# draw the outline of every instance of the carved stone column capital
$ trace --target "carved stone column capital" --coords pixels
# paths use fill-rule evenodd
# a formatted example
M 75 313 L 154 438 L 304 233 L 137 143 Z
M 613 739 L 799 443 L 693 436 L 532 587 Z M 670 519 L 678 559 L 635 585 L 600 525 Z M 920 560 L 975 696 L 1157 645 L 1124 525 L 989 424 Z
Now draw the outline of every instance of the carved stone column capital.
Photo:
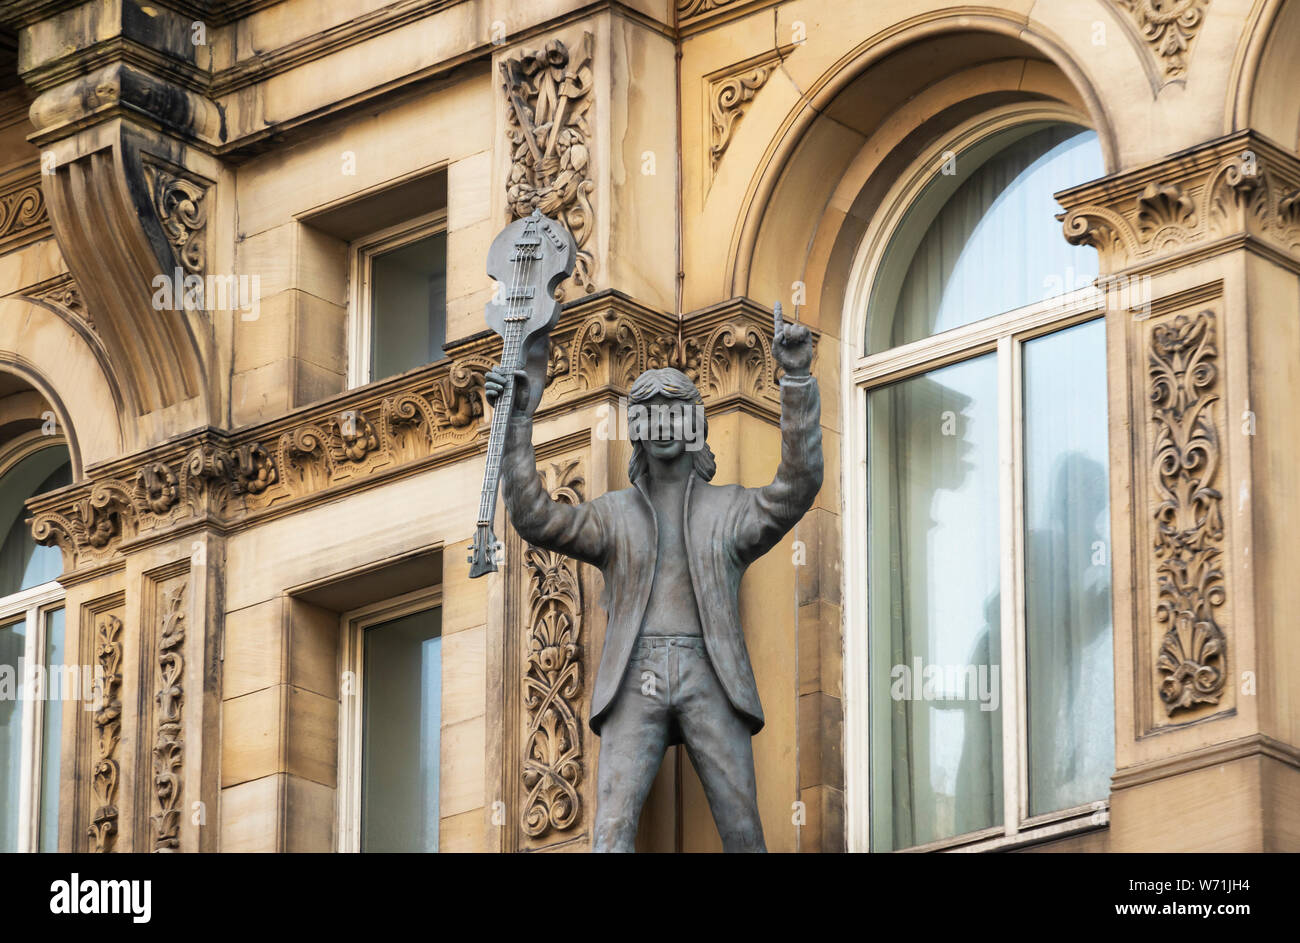
M 1065 238 L 1073 244 L 1089 245 L 1100 251 L 1102 272 L 1110 273 L 1131 270 L 1153 272 L 1167 269 L 1194 254 L 1202 256 L 1228 251 L 1246 242 L 1262 253 L 1280 253 L 1300 262 L 1300 158 L 1251 132 L 1241 132 L 1208 143 L 1186 154 L 1062 191 L 1056 197 L 1066 211 L 1057 217 L 1063 222 Z

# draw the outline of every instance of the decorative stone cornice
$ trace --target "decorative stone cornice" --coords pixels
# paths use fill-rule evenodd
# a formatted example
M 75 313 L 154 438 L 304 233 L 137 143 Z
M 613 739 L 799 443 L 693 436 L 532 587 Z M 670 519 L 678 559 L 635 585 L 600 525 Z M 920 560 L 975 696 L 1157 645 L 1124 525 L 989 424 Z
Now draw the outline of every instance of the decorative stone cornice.
M 1100 252 L 1102 272 L 1112 273 L 1132 268 L 1156 268 L 1189 252 L 1227 251 L 1245 241 L 1274 250 L 1300 264 L 1300 158 L 1251 132 L 1241 132 L 1140 168 L 1065 190 L 1055 196 L 1067 212 L 1060 215 L 1068 242 L 1093 246 Z
M 62 548 L 68 577 L 114 565 L 124 551 L 200 526 L 227 530 L 328 499 L 381 478 L 401 476 L 466 457 L 485 447 L 487 426 L 482 375 L 500 359 L 500 338 L 488 332 L 448 345 L 449 358 L 420 370 L 345 393 L 233 434 L 209 427 L 89 470 L 86 481 L 35 498 L 28 504 L 35 540 Z M 618 292 L 606 291 L 567 305 L 552 336 L 548 384 L 538 409 L 539 418 L 626 391 L 642 370 L 677 365 L 697 383 L 711 408 L 742 407 L 777 420 L 780 399 L 771 350 L 771 313 L 740 297 L 696 312 L 679 324 L 671 315 L 645 307 Z

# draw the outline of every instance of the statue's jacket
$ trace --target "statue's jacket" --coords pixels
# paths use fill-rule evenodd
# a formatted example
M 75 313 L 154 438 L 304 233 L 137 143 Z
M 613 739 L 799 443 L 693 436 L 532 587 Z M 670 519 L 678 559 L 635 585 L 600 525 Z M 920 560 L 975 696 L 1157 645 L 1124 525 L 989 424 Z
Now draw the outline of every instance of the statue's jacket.
M 773 482 L 763 487 L 714 486 L 692 473 L 685 492 L 684 521 L 690 573 L 707 652 L 731 704 L 749 721 L 754 734 L 764 726 L 764 718 L 739 618 L 738 591 L 745 568 L 773 547 L 810 508 L 821 486 L 823 471 L 819 396 L 815 379 L 806 376 L 781 378 L 781 460 Z M 511 418 L 503 452 L 502 491 L 511 521 L 524 541 L 598 567 L 603 574 L 608 625 L 591 707 L 590 727 L 597 733 L 618 692 L 641 626 L 655 571 L 658 527 L 643 475 L 635 485 L 574 506 L 551 500 L 541 481 L 531 440 L 531 420 Z

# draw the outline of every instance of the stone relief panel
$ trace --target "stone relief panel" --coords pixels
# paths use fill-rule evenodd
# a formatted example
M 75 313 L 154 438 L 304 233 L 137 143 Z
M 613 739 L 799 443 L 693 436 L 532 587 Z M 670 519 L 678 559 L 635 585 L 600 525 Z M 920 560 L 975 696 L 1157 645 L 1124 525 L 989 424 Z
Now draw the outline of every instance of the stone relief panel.
M 524 792 L 520 825 L 527 838 L 538 839 L 575 828 L 583 814 L 585 704 L 583 666 L 583 599 L 577 563 L 568 557 L 528 545 L 522 555 L 528 582 L 522 704 L 525 713 L 521 779 Z M 553 500 L 574 505 L 583 501 L 584 480 L 578 458 L 546 463 L 541 472 Z
M 795 47 L 789 45 L 783 48 L 706 77 L 705 85 L 709 119 L 709 151 L 708 180 L 710 184 L 740 122 L 754 98 L 780 66 L 784 56 Z
M 1225 542 L 1222 502 L 1222 455 L 1216 415 L 1222 410 L 1215 313 L 1207 309 L 1193 315 L 1180 314 L 1151 326 L 1147 365 L 1151 430 L 1150 473 L 1154 502 L 1153 522 L 1154 618 L 1163 631 L 1156 665 L 1159 697 L 1168 716 L 1220 702 L 1226 680 L 1227 642 L 1218 614 L 1226 599 L 1223 565 Z
M 507 203 L 513 220 L 528 215 L 535 209 L 564 223 L 573 235 L 578 247 L 578 259 L 570 282 L 582 293 L 594 292 L 594 256 L 590 248 L 594 217 L 590 196 L 595 188 L 591 166 L 591 112 L 594 100 L 592 64 L 592 35 L 587 32 L 573 49 L 558 39 L 549 40 L 542 49 L 526 50 L 500 63 L 507 106 L 506 135 L 510 148 L 510 168 L 507 180 Z
M 149 761 L 140 767 L 151 770 L 150 795 L 142 807 L 150 809 L 148 835 L 153 852 L 174 852 L 180 850 L 183 807 L 183 785 L 185 750 L 183 723 L 185 707 L 185 657 L 188 575 L 182 571 L 178 576 L 150 580 L 151 608 L 149 615 L 152 643 L 143 650 L 147 661 L 143 676 L 151 681 L 151 698 L 141 700 L 152 705 L 152 738 Z
M 90 815 L 86 833 L 89 840 L 88 850 L 99 853 L 107 853 L 115 850 L 118 832 L 121 770 L 121 759 L 118 748 L 122 737 L 122 703 L 121 698 L 124 624 L 116 612 L 91 612 L 90 647 L 96 678 L 94 693 L 90 763 Z

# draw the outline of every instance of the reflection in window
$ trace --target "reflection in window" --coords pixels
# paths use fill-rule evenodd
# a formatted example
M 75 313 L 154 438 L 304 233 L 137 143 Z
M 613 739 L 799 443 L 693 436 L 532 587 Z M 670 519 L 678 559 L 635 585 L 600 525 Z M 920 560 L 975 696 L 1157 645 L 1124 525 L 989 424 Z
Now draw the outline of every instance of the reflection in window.
M 1024 343 L 1024 449 L 1025 587 L 1029 749 L 1029 813 L 1033 815 L 1078 806 L 1106 795 L 1114 762 L 1108 475 L 1106 411 L 1105 323 L 1097 320 Z
M 441 610 L 435 607 L 366 628 L 364 638 L 361 850 L 367 852 L 437 852 L 439 839 L 439 782 L 441 703 Z
M 446 232 L 439 232 L 405 245 L 375 254 L 370 259 L 370 344 L 370 380 L 378 380 L 442 359 L 445 338 L 446 256 Z
M 1104 174 L 1104 167 L 1096 133 L 1072 126 L 1052 124 L 1027 133 L 1025 128 L 1013 129 L 956 157 L 957 175 L 939 174 L 921 195 L 889 249 L 872 300 L 872 316 L 885 321 L 872 329 L 872 351 L 905 344 L 1087 285 L 1098 275 L 1096 250 L 1069 245 L 1062 236 L 1053 193 Z M 982 163 L 977 154 L 1001 143 L 1003 147 Z M 946 195 L 965 172 L 965 179 Z
M 1000 638 L 997 400 L 995 357 L 988 355 L 872 391 L 868 399 L 870 474 L 870 559 L 872 814 L 873 848 L 900 849 L 1002 823 L 1001 709 L 999 684 Z
M 53 580 L 62 570 L 61 551 L 56 547 L 46 547 L 35 544 L 26 522 L 25 500 L 71 483 L 71 466 L 66 448 L 55 446 L 38 450 L 22 460 L 0 479 L 0 534 L 6 535 L 0 550 L 0 598 Z
M 20 790 L 23 771 L 22 764 L 23 713 L 26 701 L 14 695 L 0 699 L 0 854 L 18 851 Z M 17 672 L 26 648 L 26 624 L 20 620 L 0 627 L 0 666 L 7 666 L 15 672 L 15 684 L 19 681 Z
M 62 718 L 62 704 L 66 697 L 50 697 L 44 703 L 41 737 L 41 758 L 39 851 L 57 851 L 60 774 L 61 761 L 60 748 L 60 730 Z M 45 640 L 44 663 L 46 670 L 47 690 L 53 692 L 56 667 L 64 665 L 65 641 L 65 611 L 62 607 L 45 612 Z M 60 682 L 65 695 L 68 684 L 77 685 L 76 676 L 64 673 Z M 84 696 L 84 688 L 77 693 Z
M 958 154 L 956 175 L 938 174 L 923 188 L 891 238 L 874 278 L 868 315 L 867 357 L 878 380 L 865 380 L 867 431 L 867 589 L 871 848 L 906 848 L 982 832 L 999 839 L 1034 827 L 1025 820 L 1044 815 L 1075 816 L 1107 795 L 1114 759 L 1105 327 L 1101 318 L 1080 324 L 1077 310 L 1025 307 L 1090 283 L 1097 273 L 1096 251 L 1065 242 L 1052 193 L 1103 175 L 1097 135 L 1076 126 L 1039 121 L 991 134 Z M 999 315 L 996 334 L 957 341 L 936 334 Z M 1026 677 L 1002 640 L 1023 629 Z M 905 361 L 890 348 L 912 343 Z M 1002 587 L 1016 587 L 1017 599 L 1004 598 Z

